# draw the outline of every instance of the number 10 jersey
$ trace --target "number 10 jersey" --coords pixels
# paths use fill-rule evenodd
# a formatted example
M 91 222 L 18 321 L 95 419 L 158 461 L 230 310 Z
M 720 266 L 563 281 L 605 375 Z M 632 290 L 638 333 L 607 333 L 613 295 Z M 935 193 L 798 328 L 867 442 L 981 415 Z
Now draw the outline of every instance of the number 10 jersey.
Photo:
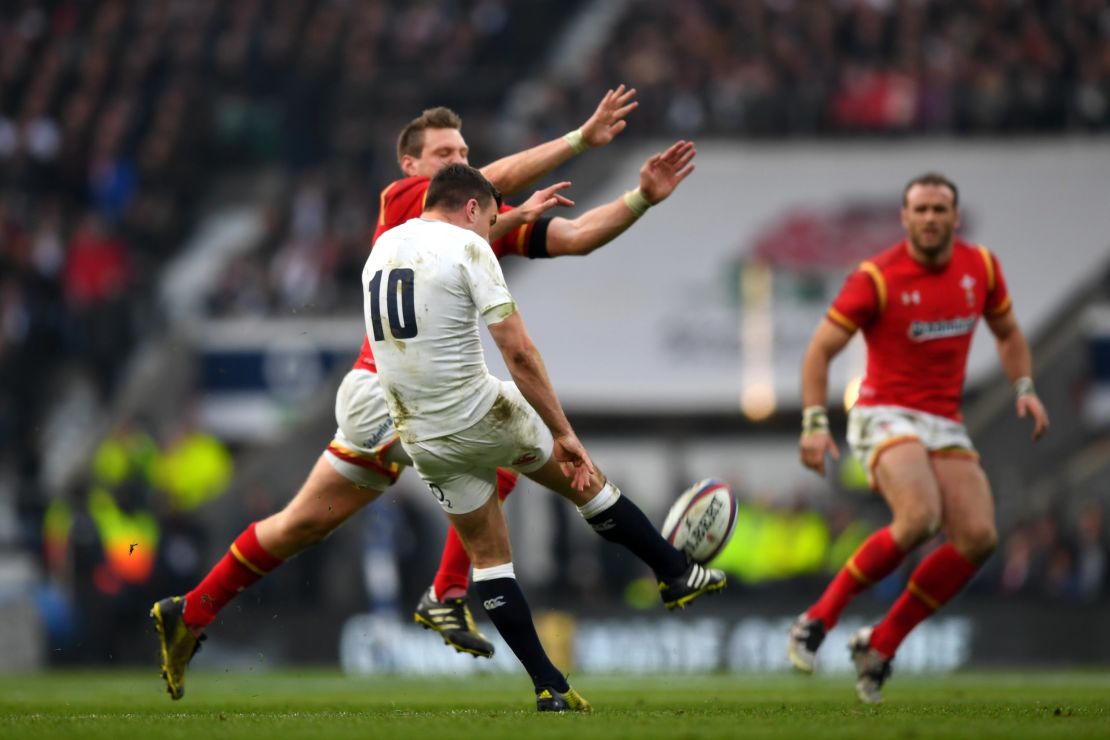
M 379 238 L 362 272 L 366 329 L 390 412 L 402 441 L 409 443 L 456 433 L 477 423 L 491 409 L 500 389 L 499 381 L 489 374 L 484 358 L 478 326 L 479 315 L 488 323 L 498 323 L 516 310 L 498 261 L 488 243 L 477 234 L 447 223 L 417 218 L 388 231 Z

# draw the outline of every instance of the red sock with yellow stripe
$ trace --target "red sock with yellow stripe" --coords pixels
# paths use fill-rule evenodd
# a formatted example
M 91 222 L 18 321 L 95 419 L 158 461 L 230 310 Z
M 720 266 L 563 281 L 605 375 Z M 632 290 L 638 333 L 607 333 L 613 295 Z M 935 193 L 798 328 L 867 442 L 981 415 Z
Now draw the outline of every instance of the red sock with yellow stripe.
M 904 560 L 905 555 L 891 536 L 889 526 L 874 533 L 860 546 L 833 580 L 820 598 L 807 612 L 808 618 L 820 620 L 827 632 L 831 630 L 837 622 L 842 611 L 855 596 L 894 571 Z
M 219 611 L 237 595 L 284 562 L 262 548 L 255 533 L 256 523 L 252 523 L 235 540 L 227 553 L 195 588 L 186 595 L 183 619 L 188 627 L 202 629 L 211 623 Z
M 464 597 L 468 591 L 471 562 L 460 539 L 453 526 L 449 526 L 441 557 L 441 562 L 433 583 L 436 598 L 440 601 L 450 598 Z M 520 475 L 512 470 L 497 468 L 497 492 L 499 500 L 503 501 L 514 489 Z
M 945 543 L 924 559 L 914 571 L 907 587 L 884 618 L 874 629 L 871 636 L 870 646 L 885 657 L 892 657 L 901 643 L 913 628 L 954 597 L 971 579 L 979 567 L 965 558 L 951 544 Z

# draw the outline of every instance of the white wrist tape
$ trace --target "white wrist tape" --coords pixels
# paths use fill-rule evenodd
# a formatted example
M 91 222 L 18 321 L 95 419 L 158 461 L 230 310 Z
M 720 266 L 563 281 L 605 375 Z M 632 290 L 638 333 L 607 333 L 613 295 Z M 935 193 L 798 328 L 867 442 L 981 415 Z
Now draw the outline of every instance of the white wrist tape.
M 803 436 L 819 432 L 827 432 L 829 428 L 829 424 L 826 407 L 816 405 L 814 406 L 806 407 L 803 411 L 802 430 Z
M 575 154 L 580 154 L 590 147 L 584 138 L 580 128 L 566 134 L 562 137 L 572 149 Z
M 636 189 L 626 192 L 623 197 L 624 203 L 637 218 L 641 217 L 652 205 L 643 194 L 638 186 Z

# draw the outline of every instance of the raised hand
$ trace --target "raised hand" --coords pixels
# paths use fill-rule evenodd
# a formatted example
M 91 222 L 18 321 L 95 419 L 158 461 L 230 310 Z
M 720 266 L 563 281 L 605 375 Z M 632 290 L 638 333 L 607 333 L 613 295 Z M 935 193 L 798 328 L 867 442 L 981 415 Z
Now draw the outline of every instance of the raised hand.
M 694 142 L 681 140 L 676 142 L 667 149 L 648 158 L 640 170 L 640 191 L 651 205 L 655 205 L 668 197 L 677 187 L 695 168 L 693 162 L 696 152 Z
M 610 143 L 627 125 L 625 118 L 639 103 L 632 100 L 636 93 L 635 87 L 626 89 L 622 83 L 615 90 L 610 89 L 602 99 L 594 113 L 580 128 L 583 139 L 590 147 L 599 147 Z

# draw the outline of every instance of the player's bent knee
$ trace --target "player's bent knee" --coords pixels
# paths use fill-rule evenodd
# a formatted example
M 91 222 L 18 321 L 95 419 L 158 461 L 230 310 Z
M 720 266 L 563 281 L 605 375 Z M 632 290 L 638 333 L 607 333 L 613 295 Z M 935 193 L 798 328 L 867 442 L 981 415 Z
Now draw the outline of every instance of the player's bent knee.
M 893 537 L 903 550 L 908 550 L 917 547 L 936 535 L 940 528 L 941 518 L 940 513 L 927 509 L 916 509 L 912 511 L 897 513 L 891 527 Z
M 299 514 L 287 511 L 281 520 L 279 529 L 282 540 L 299 551 L 315 545 L 326 539 L 337 527 L 339 523 L 331 517 Z
M 997 530 L 992 523 L 973 526 L 958 534 L 954 539 L 954 545 L 959 552 L 970 561 L 977 563 L 985 561 L 996 549 L 998 542 Z

